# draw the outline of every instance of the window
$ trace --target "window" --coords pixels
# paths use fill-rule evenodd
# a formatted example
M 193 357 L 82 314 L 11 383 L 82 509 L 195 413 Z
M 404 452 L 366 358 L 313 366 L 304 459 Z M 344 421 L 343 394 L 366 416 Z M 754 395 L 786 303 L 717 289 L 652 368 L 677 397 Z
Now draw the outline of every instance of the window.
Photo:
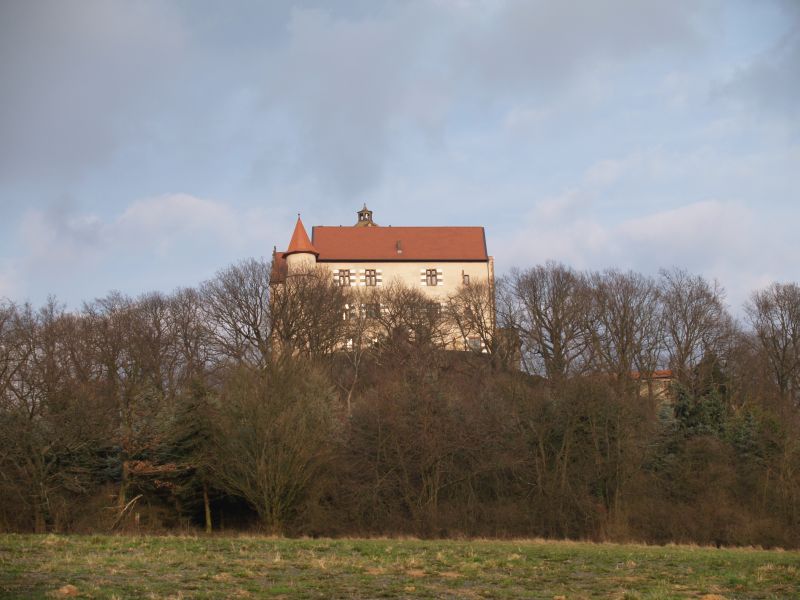
M 351 320 L 355 318 L 356 314 L 355 306 L 349 304 L 345 304 L 344 310 L 342 314 L 343 320 L 348 321 L 346 320 Z
M 426 269 L 426 284 L 429 286 L 434 286 L 438 285 L 438 278 L 437 269 Z
M 350 286 L 350 270 L 348 269 L 338 270 L 338 285 L 342 287 Z
M 477 336 L 470 336 L 467 340 L 467 346 L 469 350 L 476 352 L 481 352 L 482 348 L 481 338 Z
M 378 303 L 369 303 L 365 305 L 365 313 L 367 318 L 374 319 L 380 317 L 380 307 Z
M 365 286 L 377 286 L 377 274 L 375 269 L 365 269 Z
M 462 272 L 462 284 L 465 285 L 469 285 L 470 281 L 470 275 Z

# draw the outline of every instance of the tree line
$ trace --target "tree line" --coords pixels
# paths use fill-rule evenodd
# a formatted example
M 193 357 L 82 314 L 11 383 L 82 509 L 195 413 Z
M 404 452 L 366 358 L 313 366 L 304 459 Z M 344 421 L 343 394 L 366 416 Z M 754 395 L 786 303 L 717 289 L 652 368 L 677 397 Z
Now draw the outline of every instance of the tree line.
M 739 321 L 729 313 L 721 286 L 677 268 L 653 277 L 623 271 L 581 272 L 555 262 L 513 271 L 493 285 L 470 283 L 442 305 L 415 288 L 393 283 L 377 288 L 341 288 L 324 269 L 270 283 L 271 264 L 246 259 L 197 287 L 131 298 L 115 292 L 68 312 L 53 298 L 41 307 L 0 302 L 0 531 L 60 532 L 255 529 L 293 535 L 541 536 L 611 540 L 800 546 L 800 286 L 777 283 L 752 293 Z

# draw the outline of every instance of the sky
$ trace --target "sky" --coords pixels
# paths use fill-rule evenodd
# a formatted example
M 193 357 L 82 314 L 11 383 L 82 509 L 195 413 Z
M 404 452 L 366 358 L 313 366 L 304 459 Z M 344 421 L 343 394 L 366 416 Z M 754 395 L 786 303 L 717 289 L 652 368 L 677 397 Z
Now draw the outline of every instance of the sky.
M 286 248 L 298 212 L 307 225 L 350 225 L 365 202 L 380 225 L 482 225 L 499 274 L 553 260 L 581 269 L 631 269 L 651 275 L 676 265 L 720 282 L 735 313 L 753 290 L 775 281 L 800 281 L 800 0 L 564 0 L 473 0 L 292 2 L 228 1 L 8 0 L 0 4 L 0 298 L 41 304 L 51 295 L 73 309 L 114 289 L 130 295 L 196 285 L 227 265 L 247 257 L 271 257 L 272 247 Z

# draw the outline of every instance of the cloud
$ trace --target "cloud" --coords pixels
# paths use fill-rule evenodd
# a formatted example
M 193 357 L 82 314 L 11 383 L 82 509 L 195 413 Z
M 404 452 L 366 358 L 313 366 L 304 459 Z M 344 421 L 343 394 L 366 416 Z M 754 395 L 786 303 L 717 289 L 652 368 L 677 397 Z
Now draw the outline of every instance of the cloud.
M 666 266 L 679 265 L 689 265 L 706 270 L 716 265 L 720 256 L 724 256 L 726 262 L 740 263 L 752 253 L 748 234 L 756 216 L 741 203 L 706 200 L 636 218 L 627 219 L 614 228 L 614 233 L 630 257 L 641 257 L 649 255 L 650 261 L 654 258 Z
M 390 15 L 338 18 L 325 10 L 293 10 L 287 26 L 288 43 L 268 58 L 263 89 L 265 107 L 290 118 L 294 137 L 289 143 L 295 153 L 297 167 L 343 195 L 353 197 L 377 181 L 391 148 L 395 127 L 423 130 L 439 127 L 447 110 L 449 100 L 439 87 L 433 73 L 427 72 L 426 39 L 430 27 L 415 19 L 412 11 L 390 11 Z
M 104 163 L 123 144 L 148 126 L 148 115 L 166 101 L 180 67 L 185 36 L 177 16 L 167 5 L 148 2 L 129 3 L 116 0 L 86 0 L 73 4 L 45 0 L 40 2 L 5 2 L 0 5 L 0 78 L 3 82 L 3 105 L 0 111 L 0 180 L 54 176 L 75 177 L 91 165 Z
M 706 10 L 706 2 L 678 2 L 647 4 L 626 0 L 613 0 L 584 4 L 513 0 L 499 3 L 467 2 L 424 2 L 383 5 L 382 9 L 343 14 L 321 9 L 294 9 L 287 25 L 287 44 L 267 54 L 261 93 L 285 154 L 291 155 L 296 175 L 315 179 L 326 194 L 350 200 L 378 186 L 400 156 L 432 149 L 441 150 L 454 143 L 452 129 L 469 118 L 489 122 L 495 106 L 504 106 L 520 96 L 527 101 L 508 111 L 503 125 L 512 131 L 534 127 L 553 116 L 550 107 L 566 89 L 588 80 L 582 91 L 598 84 L 598 69 L 603 72 L 601 87 L 608 86 L 606 68 L 619 67 L 660 48 L 694 49 L 701 39 L 693 24 L 697 13 Z
M 78 213 L 74 206 L 64 202 L 43 210 L 29 210 L 23 218 L 19 236 L 20 253 L 15 261 L 25 268 L 24 292 L 39 297 L 52 293 L 62 297 L 68 288 L 73 295 L 80 288 L 81 297 L 70 295 L 64 299 L 74 304 L 88 297 L 101 295 L 111 288 L 135 294 L 152 289 L 169 290 L 179 285 L 195 285 L 218 269 L 244 256 L 270 256 L 270 249 L 265 240 L 275 236 L 276 225 L 268 220 L 263 212 L 257 210 L 237 211 L 224 203 L 183 194 L 172 194 L 133 201 L 121 214 L 106 220 L 96 215 Z
M 43 210 L 28 211 L 21 220 L 19 234 L 29 260 L 33 262 L 46 262 L 58 268 L 76 261 L 81 261 L 94 254 L 102 235 L 102 224 L 98 218 L 92 215 L 74 215 L 74 207 L 69 200 L 63 200 Z
M 130 205 L 118 219 L 106 227 L 106 239 L 115 239 L 134 246 L 145 240 L 149 240 L 150 249 L 159 256 L 165 257 L 177 251 L 191 238 L 205 239 L 211 244 L 220 243 L 230 246 L 236 246 L 242 241 L 238 235 L 241 225 L 239 216 L 227 205 L 209 200 L 197 198 L 187 194 L 172 194 L 137 201 Z
M 542 124 L 550 117 L 552 116 L 550 111 L 542 108 L 518 107 L 513 107 L 506 115 L 504 119 L 504 127 L 511 131 L 528 131 L 537 129 Z
M 615 264 L 629 264 L 634 268 L 651 272 L 658 266 L 679 266 L 686 267 L 711 279 L 718 279 L 727 290 L 730 307 L 738 315 L 744 302 L 754 290 L 763 287 L 770 282 L 787 278 L 786 265 L 800 260 L 800 249 L 784 242 L 792 239 L 791 226 L 792 216 L 788 211 L 779 209 L 769 216 L 741 202 L 726 200 L 707 200 L 625 221 L 615 228 L 613 236 L 618 239 L 618 253 Z
M 789 224 L 779 225 L 780 218 L 765 220 L 764 216 L 743 203 L 729 200 L 704 200 L 671 209 L 654 211 L 639 217 L 624 218 L 618 221 L 606 220 L 596 213 L 588 212 L 581 217 L 546 222 L 530 221 L 507 240 L 497 240 L 495 252 L 501 265 L 525 267 L 551 260 L 561 261 L 581 269 L 601 269 L 616 267 L 654 274 L 662 267 L 680 266 L 713 279 L 717 277 L 728 290 L 732 307 L 737 310 L 752 291 L 771 281 L 785 279 L 784 264 L 800 260 L 800 249 L 781 241 L 792 239 Z
M 62 203 L 43 211 L 36 210 L 26 213 L 21 229 L 23 240 L 33 259 L 60 260 L 80 259 L 82 255 L 97 255 L 99 250 L 113 248 L 124 250 L 135 248 L 146 253 L 151 252 L 164 257 L 189 247 L 194 251 L 196 245 L 238 247 L 247 242 L 247 234 L 253 234 L 254 212 L 240 213 L 225 203 L 195 197 L 188 194 L 169 194 L 134 201 L 117 217 L 107 221 L 90 214 L 75 214 L 74 207 Z
M 31 182 L 58 176 L 77 183 L 112 166 L 133 180 L 146 168 L 170 181 L 181 173 L 226 168 L 233 177 L 250 177 L 250 185 L 262 187 L 303 180 L 328 200 L 350 202 L 377 189 L 409 157 L 459 150 L 457 129 L 493 122 L 495 107 L 508 108 L 506 128 L 527 129 L 555 120 L 559 94 L 569 87 L 610 86 L 610 73 L 663 48 L 681 51 L 698 46 L 697 15 L 709 11 L 709 2 L 675 2 L 647 5 L 629 0 L 609 0 L 584 4 L 515 0 L 493 3 L 424 1 L 375 5 L 366 2 L 245 5 L 224 12 L 213 4 L 191 5 L 88 0 L 76 6 L 55 2 L 3 4 L 0 22 L 0 74 L 6 91 L 0 117 L 0 179 Z M 191 189 L 188 177 L 172 188 Z M 163 158 L 165 175 L 151 157 Z
M 584 178 L 587 184 L 591 186 L 607 186 L 617 182 L 627 174 L 634 167 L 641 162 L 642 157 L 638 153 L 624 159 L 602 159 L 591 166 L 585 174 Z
M 52 290 L 69 301 L 117 287 L 134 292 L 196 282 L 241 256 L 269 254 L 272 243 L 286 244 L 293 212 L 301 211 L 308 224 L 346 222 L 365 199 L 382 224 L 484 224 L 499 268 L 554 258 L 580 266 L 655 268 L 669 260 L 736 280 L 791 276 L 798 261 L 788 223 L 796 222 L 800 184 L 796 82 L 798 2 L 753 5 L 712 0 L 641 3 L 633 0 L 552 3 L 541 0 L 419 0 L 378 4 L 368 1 L 235 3 L 233 9 L 212 2 L 172 3 L 85 0 L 76 4 L 0 2 L 0 212 L 0 279 L 41 300 Z
M 0 301 L 7 299 L 13 299 L 17 297 L 20 290 L 17 278 L 17 274 L 13 264 L 9 259 L 4 261 L 0 261 Z
M 781 117 L 786 125 L 787 121 L 797 130 L 800 113 L 800 77 L 796 76 L 800 68 L 800 4 L 792 0 L 784 0 L 775 4 L 780 8 L 783 21 L 783 33 L 763 50 L 737 69 L 733 75 L 724 83 L 718 86 L 718 93 L 747 109 L 758 109 L 761 113 Z
M 489 4 L 475 3 L 473 11 L 453 11 L 461 14 L 455 51 L 462 66 L 489 93 L 531 90 L 546 96 L 554 89 L 611 64 L 629 62 L 633 56 L 641 58 L 651 51 L 666 47 L 695 49 L 701 38 L 693 23 L 697 13 L 707 10 L 708 3 L 683 1 L 659 3 L 644 3 L 634 0 L 609 0 L 587 3 L 516 0 Z
M 569 216 L 576 216 L 576 212 L 588 203 L 590 199 L 581 188 L 571 188 L 558 195 L 548 197 L 536 202 L 533 212 L 537 221 L 546 223 L 559 222 L 564 220 Z

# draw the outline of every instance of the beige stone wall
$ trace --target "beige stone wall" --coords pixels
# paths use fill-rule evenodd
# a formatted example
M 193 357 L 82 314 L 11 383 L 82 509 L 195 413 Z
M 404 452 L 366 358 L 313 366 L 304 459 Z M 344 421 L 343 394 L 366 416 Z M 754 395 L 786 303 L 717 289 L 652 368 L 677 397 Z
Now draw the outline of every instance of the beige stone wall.
M 301 272 L 306 272 L 315 267 L 316 262 L 315 255 L 308 253 L 301 252 L 299 253 L 291 254 L 286 257 L 288 273 L 291 274 Z
M 470 275 L 470 283 L 490 283 L 490 262 L 440 262 L 432 261 L 430 262 L 381 262 L 369 263 L 363 262 L 351 263 L 325 262 L 319 264 L 330 269 L 333 274 L 342 269 L 350 269 L 352 287 L 364 287 L 363 276 L 366 269 L 374 269 L 378 272 L 380 281 L 378 286 L 385 286 L 390 284 L 394 281 L 399 281 L 408 286 L 416 288 L 435 298 L 443 301 L 449 296 L 455 294 L 462 284 L 464 274 Z M 435 268 L 439 273 L 439 283 L 435 286 L 428 286 L 425 282 L 425 270 Z
M 317 263 L 313 254 L 300 253 L 287 256 L 288 274 L 301 273 L 317 267 L 323 267 L 330 270 L 331 277 L 335 277 L 341 269 L 350 270 L 351 289 L 368 289 L 364 281 L 365 270 L 374 269 L 377 273 L 378 285 L 376 289 L 390 285 L 394 282 L 400 282 L 404 285 L 418 289 L 432 298 L 444 303 L 448 297 L 455 294 L 463 284 L 463 276 L 468 274 L 471 284 L 483 283 L 493 285 L 494 269 L 492 256 L 485 262 L 363 262 L 325 262 Z M 466 342 L 456 328 L 445 334 L 448 348 L 464 350 Z M 426 270 L 435 268 L 438 272 L 438 281 L 436 286 L 427 286 Z

